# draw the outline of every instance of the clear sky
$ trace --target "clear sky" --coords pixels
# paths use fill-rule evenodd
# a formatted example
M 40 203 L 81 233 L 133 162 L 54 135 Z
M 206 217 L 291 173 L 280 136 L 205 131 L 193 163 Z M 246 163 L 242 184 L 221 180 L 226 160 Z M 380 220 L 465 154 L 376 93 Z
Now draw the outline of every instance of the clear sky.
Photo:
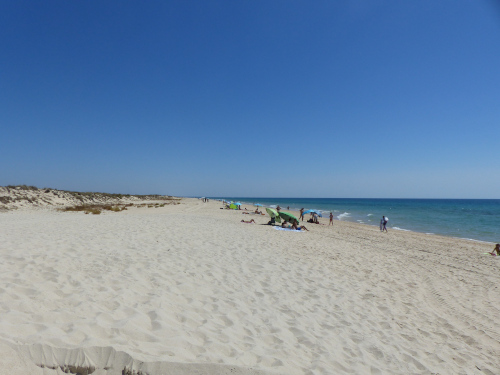
M 356 0 L 146 1 L 0 1 L 0 185 L 23 184 L 71 190 L 141 194 L 152 193 L 191 196 L 454 198 L 500 198 L 500 3 L 486 0 Z

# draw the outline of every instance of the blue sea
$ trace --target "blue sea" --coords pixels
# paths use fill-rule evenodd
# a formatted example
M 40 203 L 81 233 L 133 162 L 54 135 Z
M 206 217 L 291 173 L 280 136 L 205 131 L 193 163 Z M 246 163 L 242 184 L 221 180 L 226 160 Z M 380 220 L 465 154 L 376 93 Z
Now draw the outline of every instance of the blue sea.
M 380 220 L 383 214 L 389 218 L 388 229 L 412 231 L 487 242 L 500 243 L 500 200 L 478 199 L 365 199 L 331 198 L 264 198 L 224 197 L 224 199 L 250 204 L 259 203 L 266 207 L 275 207 L 279 204 L 285 212 L 289 205 L 290 210 L 313 209 L 323 212 L 323 217 L 328 217 L 330 211 L 334 212 L 334 218 L 344 221 L 356 222 L 379 227 Z

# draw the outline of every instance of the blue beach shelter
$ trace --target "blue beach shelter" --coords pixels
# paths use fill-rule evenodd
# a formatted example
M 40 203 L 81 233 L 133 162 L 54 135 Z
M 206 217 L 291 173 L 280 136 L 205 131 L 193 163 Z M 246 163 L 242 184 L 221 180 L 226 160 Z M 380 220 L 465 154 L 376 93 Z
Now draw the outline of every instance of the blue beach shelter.
M 315 210 L 308 210 L 304 212 L 303 211 L 303 215 L 305 215 L 309 213 L 311 214 L 315 214 L 319 216 L 320 217 L 322 217 L 322 214 L 319 212 Z

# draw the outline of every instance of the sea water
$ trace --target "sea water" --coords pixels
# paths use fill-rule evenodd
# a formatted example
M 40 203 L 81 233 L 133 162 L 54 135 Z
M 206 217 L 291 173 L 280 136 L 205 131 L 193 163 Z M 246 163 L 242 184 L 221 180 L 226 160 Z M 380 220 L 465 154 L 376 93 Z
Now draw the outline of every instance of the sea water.
M 331 198 L 263 198 L 225 197 L 225 199 L 251 205 L 259 203 L 266 207 L 275 207 L 279 205 L 285 212 L 289 206 L 290 210 L 313 209 L 322 213 L 324 217 L 328 217 L 330 212 L 334 213 L 334 218 L 338 220 L 356 222 L 370 225 L 379 226 L 382 215 L 388 216 L 389 220 L 387 227 L 390 230 L 405 230 L 496 243 L 500 243 L 500 200 L 478 199 L 365 199 Z

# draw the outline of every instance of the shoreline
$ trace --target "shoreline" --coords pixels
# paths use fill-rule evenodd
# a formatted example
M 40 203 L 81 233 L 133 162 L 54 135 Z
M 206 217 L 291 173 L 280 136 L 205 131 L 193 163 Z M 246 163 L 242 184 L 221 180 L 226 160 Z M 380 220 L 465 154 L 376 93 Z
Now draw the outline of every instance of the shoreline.
M 487 241 L 470 238 L 455 237 L 437 233 L 427 233 L 406 229 L 396 228 L 392 227 L 388 229 L 398 232 L 407 232 L 420 234 L 428 236 L 438 236 L 446 238 L 459 240 L 470 241 L 486 244 L 494 246 L 496 242 Z M 354 221 L 340 220 L 334 218 L 334 225 L 340 222 L 344 223 L 348 223 L 373 228 L 379 229 L 379 226 L 373 224 L 361 223 Z M 328 226 L 329 222 L 329 217 L 319 217 L 318 220 L 320 223 L 320 225 L 324 225 Z M 256 208 L 250 204 L 242 204 L 243 210 L 233 210 L 237 212 L 240 211 L 244 211 L 245 206 L 249 212 Z M 292 210 L 281 209 L 280 211 L 289 212 L 294 215 L 298 218 L 300 215 L 299 211 L 290 209 Z M 318 224 L 309 223 L 306 221 L 300 221 L 300 225 L 309 225 L 314 226 Z M 265 211 L 265 206 L 261 209 Z M 268 214 L 264 215 L 269 218 Z M 191 198 L 194 199 L 199 199 L 197 198 Z
M 322 213 L 327 219 L 330 211 L 334 212 L 334 222 L 341 221 L 373 226 L 378 228 L 378 221 L 369 224 L 370 219 L 364 220 L 359 218 L 361 213 L 345 207 L 342 209 L 336 209 L 316 208 L 325 203 L 311 202 L 304 203 L 306 200 L 315 200 L 311 198 L 264 198 L 263 200 L 268 202 L 262 206 L 264 210 L 265 207 L 276 208 L 275 200 L 279 200 L 292 199 L 278 204 L 284 206 L 281 211 L 288 211 L 285 206 L 288 204 L 292 205 L 298 202 L 292 202 L 293 199 L 304 201 L 298 206 L 302 206 L 308 209 L 315 209 Z M 401 226 L 406 224 L 399 222 L 396 226 L 392 227 L 387 226 L 389 230 L 408 231 L 432 235 L 440 235 L 445 237 L 477 241 L 494 244 L 498 243 L 500 238 L 500 234 L 498 234 L 498 240 L 491 232 L 485 236 L 494 238 L 479 238 L 478 231 L 471 230 L 466 232 L 462 237 L 448 228 L 440 228 L 432 227 L 432 231 L 427 228 L 414 228 L 410 229 Z M 429 201 L 429 199 L 373 199 L 365 198 L 361 199 L 325 198 L 324 201 L 362 201 L 368 202 L 371 201 L 397 201 L 401 202 L 408 201 Z M 485 199 L 481 200 L 475 199 L 433 199 L 437 202 L 441 201 L 454 202 L 458 201 L 465 202 L 488 201 L 496 201 L 500 202 L 500 200 L 490 199 Z M 240 201 L 246 206 L 253 206 L 254 202 L 248 202 L 244 199 L 250 199 L 258 202 L 259 198 L 240 198 Z M 368 217 L 373 217 L 373 213 L 368 213 L 378 210 L 374 206 L 362 213 Z M 290 212 L 294 212 L 298 214 L 298 207 L 291 207 Z M 413 212 L 408 212 L 408 216 L 413 216 Z M 411 228 L 411 223 L 405 223 Z M 272 200 L 274 204 L 267 204 Z M 460 226 L 457 222 L 454 226 Z M 328 202 L 333 206 L 333 202 Z M 403 220 L 400 215 L 399 220 Z M 212 198 L 218 200 L 221 198 Z M 464 228 L 458 228 L 459 231 Z M 391 207 L 388 211 L 390 214 Z
M 183 365 L 176 374 L 187 374 L 195 370 L 202 374 L 230 373 L 233 368 L 243 374 L 279 374 L 296 375 L 334 373 L 436 373 L 449 374 L 478 371 L 494 374 L 500 365 L 500 330 L 495 323 L 500 307 L 498 259 L 481 253 L 493 250 L 487 244 L 416 232 L 394 231 L 382 234 L 376 226 L 336 220 L 333 226 L 304 223 L 311 232 L 299 233 L 272 230 L 268 225 L 269 215 L 243 215 L 240 211 L 220 209 L 220 202 L 183 198 L 180 204 L 161 207 L 134 207 L 122 212 L 107 212 L 97 215 L 49 210 L 19 210 L 0 215 L 0 342 L 5 354 L 0 361 L 14 375 L 52 375 L 48 368 L 32 367 L 42 353 L 53 353 L 43 359 L 74 366 L 98 362 L 91 353 L 102 355 L 108 346 L 131 357 L 125 362 L 114 354 L 107 357 L 108 370 L 100 369 L 98 375 L 121 374 L 123 363 L 164 363 L 163 367 L 147 366 L 148 375 L 157 375 L 177 364 Z M 29 345 L 35 350 L 29 358 L 17 345 Z M 243 224 L 240 220 L 254 218 L 258 224 Z M 80 355 L 68 354 L 67 349 L 77 350 Z M 319 218 L 322 223 L 328 224 L 328 218 Z

